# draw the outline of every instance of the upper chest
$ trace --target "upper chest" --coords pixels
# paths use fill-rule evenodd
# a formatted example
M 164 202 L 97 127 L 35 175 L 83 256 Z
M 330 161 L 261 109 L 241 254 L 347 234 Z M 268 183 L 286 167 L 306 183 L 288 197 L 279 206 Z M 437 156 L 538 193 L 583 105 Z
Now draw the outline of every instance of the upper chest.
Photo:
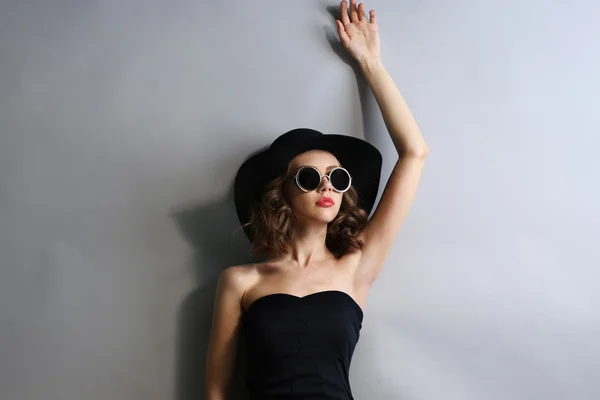
M 327 290 L 339 290 L 347 293 L 359 303 L 362 303 L 360 294 L 356 292 L 354 285 L 355 273 L 358 263 L 355 257 L 349 257 L 332 262 L 319 263 L 302 268 L 283 263 L 267 263 L 255 265 L 252 281 L 248 285 L 243 301 L 246 308 L 256 300 L 262 297 L 275 293 L 285 293 L 300 297 Z
M 256 279 L 263 285 L 270 285 L 285 286 L 299 290 L 304 288 L 309 289 L 314 285 L 337 283 L 349 283 L 353 281 L 354 274 L 356 267 L 353 259 L 349 257 L 343 259 L 332 261 L 315 263 L 306 267 L 301 267 L 295 266 L 290 263 L 261 264 L 256 266 Z

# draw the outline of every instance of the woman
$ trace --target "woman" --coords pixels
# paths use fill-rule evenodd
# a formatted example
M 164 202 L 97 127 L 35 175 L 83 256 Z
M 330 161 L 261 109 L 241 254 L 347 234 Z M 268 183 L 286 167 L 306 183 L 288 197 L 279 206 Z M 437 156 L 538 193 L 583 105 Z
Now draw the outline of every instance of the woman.
M 278 137 L 268 149 L 247 160 L 238 171 L 235 184 L 235 202 L 239 218 L 256 254 L 266 256 L 266 260 L 255 264 L 230 267 L 223 271 L 218 280 L 206 365 L 206 400 L 226 399 L 231 386 L 239 337 L 245 337 L 247 352 L 247 384 L 251 399 L 352 399 L 348 376 L 351 358 L 358 339 L 368 292 L 379 273 L 397 234 L 409 210 L 419 183 L 428 148 L 408 107 L 380 60 L 378 32 L 374 10 L 366 17 L 362 3 L 357 7 L 356 0 L 351 0 L 349 10 L 345 1 L 340 4 L 341 20 L 336 21 L 342 44 L 357 61 L 377 101 L 399 157 L 372 218 L 366 220 L 376 197 L 382 158 L 375 148 L 363 140 L 343 135 L 325 135 L 312 129 L 294 129 Z

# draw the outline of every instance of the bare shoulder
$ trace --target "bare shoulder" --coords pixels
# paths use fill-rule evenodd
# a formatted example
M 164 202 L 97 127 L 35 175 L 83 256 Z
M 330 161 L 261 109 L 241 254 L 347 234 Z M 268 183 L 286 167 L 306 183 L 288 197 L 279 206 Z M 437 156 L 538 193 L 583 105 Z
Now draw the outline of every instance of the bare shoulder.
M 252 283 L 256 275 L 256 264 L 242 264 L 228 267 L 220 273 L 218 286 L 232 290 L 242 295 Z

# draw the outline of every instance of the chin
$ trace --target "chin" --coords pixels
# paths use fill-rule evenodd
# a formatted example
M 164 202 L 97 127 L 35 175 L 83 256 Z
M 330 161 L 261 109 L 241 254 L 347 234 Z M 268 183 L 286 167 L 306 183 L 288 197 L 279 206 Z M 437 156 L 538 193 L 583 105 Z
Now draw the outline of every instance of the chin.
M 339 213 L 339 209 L 333 207 L 331 208 L 325 209 L 321 209 L 316 213 L 315 218 L 316 219 L 320 221 L 325 223 L 329 223 L 333 221 L 338 214 Z
M 340 206 L 336 204 L 332 207 L 326 208 L 318 206 L 314 204 L 293 204 L 293 210 L 294 214 L 301 220 L 307 222 L 311 221 L 316 222 L 327 224 L 333 221 L 337 216 L 340 210 Z

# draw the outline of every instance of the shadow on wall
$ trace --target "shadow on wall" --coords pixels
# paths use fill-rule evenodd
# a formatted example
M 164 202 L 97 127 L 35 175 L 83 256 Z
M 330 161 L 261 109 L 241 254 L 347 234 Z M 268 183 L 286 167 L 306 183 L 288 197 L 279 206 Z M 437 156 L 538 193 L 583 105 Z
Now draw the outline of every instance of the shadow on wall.
M 176 375 L 176 400 L 201 400 L 205 398 L 205 363 L 212 317 L 216 283 L 220 273 L 228 266 L 244 264 L 255 261 L 248 256 L 249 242 L 242 230 L 235 231 L 239 225 L 233 200 L 233 187 L 232 185 L 226 197 L 217 202 L 174 212 L 172 216 L 185 239 L 191 244 L 194 250 L 193 269 L 197 276 L 197 287 L 185 297 L 180 307 L 177 318 Z M 241 336 L 232 398 L 239 399 L 246 399 L 245 380 L 245 344 Z

